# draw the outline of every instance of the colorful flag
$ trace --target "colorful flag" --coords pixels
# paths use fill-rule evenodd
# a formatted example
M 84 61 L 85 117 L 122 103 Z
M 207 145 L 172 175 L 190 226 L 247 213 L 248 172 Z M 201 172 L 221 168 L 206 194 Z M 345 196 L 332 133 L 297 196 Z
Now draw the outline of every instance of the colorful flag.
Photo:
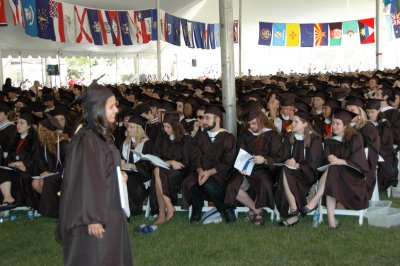
M 75 14 L 75 24 L 76 22 L 75 33 L 76 43 L 93 43 L 93 41 L 90 32 L 90 26 L 87 17 L 87 9 L 83 7 L 77 6 L 75 4 L 74 8 Z
M 300 25 L 298 24 L 292 24 L 288 23 L 287 25 L 286 23 L 286 29 L 287 37 L 286 35 L 287 41 L 286 45 L 289 46 L 299 46 L 300 40 Z
M 22 3 L 23 16 L 25 27 L 25 33 L 31 36 L 36 37 L 38 36 L 38 28 L 36 16 L 37 12 L 36 7 L 36 1 L 34 0 L 23 0 Z
M 356 21 L 344 21 L 342 25 L 342 45 L 353 45 L 358 44 L 360 43 L 358 33 L 359 33 L 359 29 L 358 22 Z
M 383 30 L 383 31 L 387 33 L 387 40 L 391 41 L 392 40 L 394 39 L 394 34 L 392 22 L 392 16 L 390 15 L 386 15 L 385 18 L 386 24 Z
M 400 25 L 393 25 L 393 29 L 394 33 L 396 39 L 399 39 L 400 37 Z
M 166 15 L 167 31 L 167 42 L 177 46 L 180 46 L 180 18 L 177 17 L 167 13 Z
M 181 19 L 181 23 L 183 35 L 184 41 L 186 46 L 190 48 L 194 48 L 193 33 L 193 26 L 192 22 L 185 19 Z
M 283 46 L 285 45 L 286 31 L 286 24 L 284 23 L 273 23 L 273 42 L 272 40 L 273 46 Z
M 271 45 L 272 35 L 272 23 L 263 22 L 259 22 L 259 37 L 258 44 L 261 45 L 266 45 L 270 46 Z
M 328 32 L 329 32 L 327 23 L 316 23 L 318 24 L 314 24 L 315 46 L 327 46 L 328 44 Z
M 90 27 L 91 35 L 93 41 L 95 45 L 103 45 L 103 33 L 104 23 L 102 15 L 100 10 L 94 9 L 87 9 L 87 15 Z
M 368 18 L 370 19 L 359 20 L 358 22 L 359 26 L 359 30 L 360 40 L 361 44 L 365 44 L 374 43 L 375 41 L 374 26 L 375 28 L 374 22 L 375 24 L 375 19 L 373 18 Z
M 76 42 L 75 33 L 75 17 L 74 6 L 70 4 L 64 3 L 62 4 L 63 8 L 64 22 L 65 32 L 65 36 L 66 42 L 74 43 Z
M 160 40 L 165 41 L 167 41 L 168 36 L 167 29 L 167 18 L 166 20 L 167 13 L 165 11 L 161 10 L 160 11 L 160 16 L 159 20 L 160 30 L 161 37 L 160 35 Z M 156 39 L 157 41 L 157 38 Z
M 400 0 L 391 0 L 391 6 L 390 13 L 393 14 L 398 13 L 400 10 Z
M 393 26 L 400 25 L 400 13 L 393 13 L 391 17 L 392 19 L 392 24 Z
M 49 1 L 47 0 L 36 0 L 37 19 L 38 25 L 38 37 L 55 41 L 56 39 L 55 35 L 53 19 L 50 15 L 50 8 Z
M 138 32 L 139 32 L 139 36 L 136 37 L 139 39 L 139 43 L 149 43 L 152 38 L 151 33 L 152 35 L 152 19 L 151 15 L 152 13 L 151 9 L 147 9 L 147 10 L 134 11 L 135 15 L 135 21 L 137 25 L 138 25 L 140 29 Z
M 239 20 L 234 20 L 233 34 L 234 32 L 233 41 L 235 43 L 239 43 Z
M 112 39 L 113 43 L 117 46 L 120 46 L 121 44 L 121 35 L 119 22 L 118 17 L 118 12 L 116 11 L 105 11 L 106 16 L 108 23 L 110 27 Z
M 66 42 L 65 30 L 64 19 L 63 8 L 63 4 L 55 1 L 54 0 L 50 0 L 49 3 L 50 13 L 50 17 L 52 18 L 54 26 L 55 40 L 59 42 Z
M 215 41 L 215 35 L 214 30 L 215 24 L 208 24 L 207 27 L 209 42 L 210 47 L 211 49 L 215 49 L 216 48 Z
M 206 24 L 204 24 L 204 27 L 202 33 L 202 39 L 203 43 L 202 45 L 203 49 L 210 49 L 209 41 L 209 37 L 208 28 Z
M 203 49 L 203 33 L 205 26 L 205 24 L 200 22 L 193 22 L 194 26 L 194 33 L 196 48 L 200 48 Z
M 24 26 L 24 24 L 21 0 L 9 0 L 9 1 L 12 11 L 14 23 L 14 25 L 17 25 L 17 23 L 20 23 L 23 28 Z M 3 5 L 4 7 L 4 4 Z
M 214 29 L 215 44 L 217 48 L 220 47 L 220 24 L 215 24 Z
M 337 46 L 341 45 L 342 35 L 342 22 L 338 22 L 336 23 L 329 23 L 329 29 L 330 35 L 329 33 L 330 39 L 330 46 Z
M 301 47 L 313 47 L 314 43 L 314 24 L 300 24 L 301 42 Z
M 158 35 L 158 24 L 157 19 L 158 15 L 157 13 L 157 9 L 151 9 L 151 17 L 152 25 L 151 40 L 157 41 Z M 164 17 L 165 19 L 165 11 L 161 10 L 160 10 L 161 19 L 163 16 L 161 15 L 163 12 Z
M 133 45 L 130 33 L 129 22 L 128 18 L 127 11 L 119 11 L 118 14 L 119 21 L 121 32 L 121 37 L 123 45 Z
M 0 27 L 7 26 L 7 22 L 6 15 L 5 11 L 4 0 L 0 0 Z

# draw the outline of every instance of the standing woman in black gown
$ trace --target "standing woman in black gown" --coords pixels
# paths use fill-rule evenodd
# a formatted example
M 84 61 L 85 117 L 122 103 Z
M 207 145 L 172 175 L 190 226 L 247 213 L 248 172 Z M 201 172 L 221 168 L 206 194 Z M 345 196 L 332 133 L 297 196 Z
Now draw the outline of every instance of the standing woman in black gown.
M 83 126 L 72 139 L 68 146 L 61 195 L 59 222 L 57 233 L 62 242 L 63 247 L 64 265 L 133 265 L 133 260 L 126 218 L 121 205 L 117 176 L 121 162 L 121 157 L 113 142 L 112 131 L 118 110 L 116 106 L 116 98 L 110 90 L 93 82 L 78 99 L 82 100 L 82 105 L 85 111 Z M 122 175 L 127 178 L 126 174 Z
M 322 140 L 319 134 L 317 134 L 311 125 L 312 117 L 310 113 L 301 111 L 297 111 L 293 118 L 293 131 L 285 135 L 283 143 L 285 152 L 285 165 L 281 169 L 275 193 L 275 201 L 278 209 L 282 217 L 287 218 L 286 220 L 282 221 L 279 225 L 283 227 L 290 227 L 297 224 L 299 211 L 307 204 L 306 197 L 311 187 L 318 178 L 318 174 L 317 168 L 321 166 L 323 153 L 322 146 Z

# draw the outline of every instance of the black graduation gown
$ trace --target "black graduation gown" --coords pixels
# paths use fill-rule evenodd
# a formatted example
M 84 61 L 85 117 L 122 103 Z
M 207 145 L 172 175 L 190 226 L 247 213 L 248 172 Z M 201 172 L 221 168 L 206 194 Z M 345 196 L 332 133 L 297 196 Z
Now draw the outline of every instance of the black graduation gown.
M 398 146 L 397 148 L 397 152 L 400 148 L 400 111 L 397 109 L 396 109 L 389 107 L 387 110 L 383 111 L 383 113 L 388 121 L 390 122 L 393 136 L 394 140 L 394 144 Z
M 117 177 L 116 167 L 120 166 L 121 158 L 113 143 L 108 143 L 97 134 L 84 127 L 73 138 L 68 146 L 61 195 L 59 222 L 57 230 L 57 237 L 62 241 L 65 265 L 133 265 L 131 248 L 126 218 L 121 206 Z M 105 229 L 102 240 L 88 235 L 88 224 L 101 223 Z
M 6 181 L 12 181 L 12 193 L 17 197 L 18 205 L 31 207 L 37 209 L 39 202 L 39 194 L 33 190 L 31 183 L 32 181 L 31 177 L 40 174 L 41 159 L 40 152 L 40 145 L 36 133 L 30 132 L 25 138 L 25 140 L 18 153 L 19 159 L 17 159 L 17 155 L 16 153 L 17 147 L 21 139 L 18 133 L 10 145 L 9 153 L 3 165 L 7 165 L 10 163 L 18 161 L 22 161 L 26 168 L 26 172 L 16 171 L 11 171 L 0 169 L 0 184 Z M 2 194 L 0 194 L 1 198 L 3 198 Z
M 359 131 L 363 137 L 364 143 L 364 147 L 368 149 L 368 154 L 367 158 L 369 171 L 365 173 L 368 198 L 370 199 L 372 196 L 376 181 L 377 167 L 379 156 L 380 146 L 381 146 L 379 134 L 377 130 L 371 122 L 369 122 L 365 125 Z
M 383 118 L 378 121 L 379 122 L 375 125 L 379 133 L 381 144 L 381 148 L 379 153 L 384 160 L 383 162 L 378 162 L 378 187 L 380 191 L 384 191 L 391 186 L 396 186 L 398 183 L 398 160 L 393 145 L 394 142 L 390 122 Z
M 251 187 L 255 192 L 256 196 L 255 207 L 258 208 L 267 207 L 274 209 L 275 205 L 274 200 L 273 189 L 276 182 L 275 177 L 276 170 L 277 168 L 273 166 L 274 163 L 278 163 L 282 161 L 284 157 L 284 152 L 280 135 L 274 130 L 270 129 L 269 131 L 263 133 L 258 136 L 256 136 L 248 130 L 244 131 L 243 132 L 238 141 L 239 147 L 245 150 L 250 154 L 255 155 L 260 155 L 267 159 L 268 165 L 263 164 L 255 165 L 251 175 L 246 177 Z M 236 198 L 244 179 L 243 175 L 236 171 L 232 176 L 227 185 L 225 198 L 225 202 L 228 206 L 232 206 L 236 202 Z M 256 143 L 260 140 L 260 144 Z
M 182 201 L 182 208 L 188 209 L 190 205 L 190 195 L 189 193 L 190 189 L 193 185 L 198 183 L 198 173 L 194 170 L 200 168 L 207 170 L 215 168 L 218 173 L 210 177 L 215 178 L 221 186 L 225 188 L 226 183 L 231 177 L 233 167 L 236 157 L 236 138 L 230 133 L 222 129 L 220 131 L 212 142 L 206 131 L 199 132 L 196 140 L 198 142 L 194 144 L 191 149 L 191 162 L 193 170 L 183 182 L 182 187 L 183 198 Z
M 149 189 L 146 189 L 144 183 L 151 180 L 154 167 L 149 161 L 143 160 L 138 160 L 135 164 L 137 172 L 132 171 L 127 173 L 128 175 L 127 187 L 129 199 L 129 203 L 131 215 L 138 215 L 142 214 L 143 210 L 143 203 L 145 199 L 149 194 Z M 143 145 L 142 154 L 152 154 L 153 145 L 151 140 L 147 140 Z M 132 154 L 126 161 L 132 164 L 134 163 L 133 158 L 133 152 L 129 152 Z M 120 151 L 122 154 L 122 147 Z
M 368 207 L 368 200 L 365 175 L 369 171 L 368 162 L 366 158 L 361 134 L 355 134 L 349 142 L 344 143 L 340 141 L 332 139 L 326 139 L 324 143 L 324 158 L 327 158 L 330 154 L 337 156 L 338 158 L 346 160 L 347 164 L 357 168 L 360 172 L 344 165 L 332 165 L 327 169 L 328 173 L 327 174 L 324 195 L 328 195 L 334 198 L 347 209 L 360 210 Z M 328 163 L 326 159 L 325 163 Z
M 11 141 L 15 138 L 17 134 L 17 130 L 15 125 L 11 122 L 10 122 L 5 125 L 1 127 L 0 128 L 0 148 L 2 151 L 3 152 L 9 152 L 9 147 L 11 143 Z M 3 154 L 0 154 L 0 157 L 3 157 Z
M 285 192 L 283 181 L 283 174 L 284 172 L 291 192 L 295 197 L 297 208 L 302 209 L 307 203 L 306 197 L 311 187 L 319 177 L 319 173 L 317 169 L 322 163 L 323 150 L 322 147 L 322 138 L 314 134 L 311 134 L 310 138 L 310 146 L 305 149 L 303 140 L 295 140 L 293 144 L 290 141 L 291 134 L 286 134 L 283 144 L 285 152 L 285 160 L 293 158 L 299 165 L 299 169 L 294 170 L 284 166 L 280 170 L 279 178 L 277 184 L 277 188 L 275 192 L 275 200 L 278 210 L 283 217 L 287 217 L 289 206 Z
M 163 195 L 164 195 L 170 198 L 173 204 L 176 204 L 177 200 L 177 195 L 181 190 L 183 180 L 186 176 L 187 171 L 189 167 L 189 156 L 191 140 L 190 136 L 186 135 L 179 142 L 170 140 L 166 134 L 159 135 L 159 137 L 154 147 L 153 151 L 156 156 L 160 157 L 163 161 L 174 160 L 180 162 L 184 165 L 184 168 L 180 170 L 174 170 L 171 166 L 169 170 L 160 167 L 160 178 L 163 191 Z M 151 185 L 154 189 L 155 183 L 154 178 L 151 183 Z

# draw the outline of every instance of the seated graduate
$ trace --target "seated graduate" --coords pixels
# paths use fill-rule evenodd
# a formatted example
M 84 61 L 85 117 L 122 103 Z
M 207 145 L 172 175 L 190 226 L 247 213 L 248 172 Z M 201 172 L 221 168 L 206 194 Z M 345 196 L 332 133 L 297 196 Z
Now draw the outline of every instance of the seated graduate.
M 307 203 L 306 197 L 311 187 L 317 179 L 319 174 L 317 168 L 321 166 L 323 153 L 322 146 L 322 140 L 319 134 L 317 134 L 311 125 L 313 118 L 310 113 L 302 111 L 297 111 L 294 115 L 292 124 L 293 128 L 292 132 L 285 135 L 283 145 L 286 159 L 283 163 L 287 164 L 281 168 L 275 194 L 275 201 L 278 209 L 282 217 L 287 219 L 278 224 L 283 227 L 290 227 L 298 223 L 298 216 L 299 212 Z
M 17 131 L 15 124 L 13 122 L 9 121 L 8 116 L 10 112 L 10 107 L 7 103 L 3 102 L 0 102 L 0 163 L 1 165 L 9 151 L 9 147 L 12 139 L 18 134 Z
M 227 223 L 235 222 L 236 218 L 234 213 L 234 209 L 225 204 L 224 200 L 225 196 L 225 187 L 231 176 L 234 163 L 236 156 L 236 140 L 234 136 L 221 127 L 222 119 L 222 113 L 226 111 L 219 105 L 208 105 L 204 113 L 203 122 L 204 131 L 199 133 L 196 146 L 193 149 L 193 157 L 192 166 L 195 171 L 190 174 L 183 182 L 183 195 L 182 208 L 188 209 L 191 204 L 193 209 L 190 221 L 193 222 L 200 221 L 203 204 L 204 199 L 210 200 L 214 203 L 217 209 L 222 215 Z
M 306 214 L 311 212 L 317 208 L 320 198 L 325 195 L 328 218 L 328 224 L 329 228 L 336 228 L 341 224 L 335 219 L 334 212 L 338 202 L 347 209 L 358 210 L 364 209 L 368 207 L 368 196 L 366 186 L 365 175 L 369 170 L 364 148 L 362 135 L 350 125 L 351 121 L 357 115 L 342 108 L 337 108 L 334 112 L 332 122 L 332 129 L 333 137 L 325 139 L 324 144 L 324 155 L 325 163 L 330 165 L 321 176 L 318 189 L 315 195 L 303 209 L 301 213 Z
M 59 198 L 58 193 L 61 187 L 62 177 L 60 173 L 63 169 L 64 160 L 66 152 L 66 147 L 69 141 L 69 138 L 67 134 L 62 132 L 64 126 L 60 124 L 56 118 L 47 113 L 46 114 L 47 118 L 41 121 L 38 126 L 38 134 L 41 145 L 41 160 L 42 164 L 40 168 L 40 177 L 52 173 L 59 173 L 42 179 L 32 179 L 32 186 L 35 191 L 41 195 L 39 205 L 35 207 L 39 212 L 40 214 L 54 218 L 58 217 L 59 207 Z
M 368 149 L 367 157 L 369 170 L 365 175 L 367 188 L 368 198 L 370 199 L 372 196 L 376 181 L 376 173 L 379 155 L 380 148 L 381 144 L 379 134 L 377 130 L 371 122 L 369 122 L 366 114 L 364 110 L 364 103 L 362 99 L 352 96 L 348 96 L 345 100 L 346 111 L 347 110 L 356 114 L 351 123 L 351 127 L 352 126 L 361 133 L 364 141 L 364 148 Z
M 153 172 L 154 176 L 154 181 L 150 185 L 155 188 L 159 211 L 159 218 L 153 223 L 159 225 L 165 223 L 173 217 L 175 210 L 174 206 L 177 202 L 177 195 L 181 190 L 183 180 L 186 176 L 189 163 L 189 155 L 191 142 L 191 138 L 187 135 L 180 121 L 180 114 L 177 112 L 166 112 L 163 119 L 163 127 L 164 133 L 158 137 L 153 150 L 154 154 L 166 162 L 170 166 L 170 170 L 160 167 L 155 167 Z
M 4 169 L 0 169 L 0 186 L 3 198 L 2 207 L 9 207 L 19 205 L 33 207 L 37 202 L 37 197 L 35 197 L 31 184 L 31 176 L 38 175 L 38 166 L 40 162 L 40 146 L 36 131 L 33 126 L 34 122 L 33 117 L 29 112 L 22 112 L 18 120 L 17 127 L 18 134 L 10 141 L 11 143 L 7 158 L 5 160 L 4 165 L 13 168 L 18 171 L 12 171 Z M 11 192 L 12 189 L 21 192 L 21 201 L 17 203 L 15 198 Z
M 127 136 L 120 150 L 122 160 L 121 165 L 123 169 L 130 169 L 127 171 L 128 177 L 127 186 L 131 215 L 140 215 L 143 211 L 143 203 L 146 197 L 149 196 L 149 189 L 145 183 L 150 181 L 152 177 L 151 173 L 154 167 L 149 161 L 143 160 L 135 160 L 135 156 L 133 152 L 134 151 L 144 154 L 151 154 L 153 146 L 152 141 L 149 140 L 144 130 L 146 123 L 146 119 L 136 113 L 131 113 L 127 125 Z
M 267 207 L 274 209 L 275 205 L 274 200 L 273 189 L 276 181 L 274 177 L 275 171 L 274 163 L 278 163 L 283 160 L 284 152 L 280 136 L 271 120 L 269 120 L 262 110 L 262 105 L 258 102 L 254 102 L 249 107 L 247 111 L 247 126 L 248 130 L 243 131 L 238 140 L 238 148 L 243 149 L 254 156 L 253 160 L 255 165 L 251 174 L 244 172 L 235 172 L 227 184 L 225 199 L 225 203 L 229 206 L 233 206 L 237 200 L 249 208 L 250 210 L 246 215 L 245 220 L 261 226 L 264 223 L 263 208 Z M 249 194 L 249 190 L 255 193 L 255 200 Z
M 383 158 L 384 162 L 378 162 L 378 170 L 377 174 L 378 180 L 378 187 L 380 191 L 384 191 L 393 186 L 393 187 L 397 186 L 398 182 L 398 161 L 394 147 L 393 149 L 394 140 L 391 128 L 390 122 L 386 119 L 384 114 L 380 112 L 381 100 L 377 99 L 368 99 L 368 101 L 366 104 L 366 112 L 369 119 L 377 129 L 379 134 L 381 146 L 380 147 L 379 155 Z

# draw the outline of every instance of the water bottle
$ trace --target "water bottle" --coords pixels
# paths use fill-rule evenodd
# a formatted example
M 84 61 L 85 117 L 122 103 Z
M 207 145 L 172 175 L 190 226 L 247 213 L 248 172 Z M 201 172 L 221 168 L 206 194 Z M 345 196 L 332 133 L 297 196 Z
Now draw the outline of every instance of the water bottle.
M 137 226 L 136 225 L 135 231 L 141 233 L 144 228 L 145 226 L 146 228 L 146 224 L 141 224 Z
M 142 230 L 142 233 L 147 234 L 149 234 L 153 232 L 158 228 L 157 225 L 147 225 L 149 226 L 145 226 Z
M 320 222 L 319 219 L 320 221 L 320 214 L 318 210 L 315 210 L 313 216 L 313 221 L 312 226 L 315 228 L 319 226 Z
M 29 210 L 28 209 L 27 214 L 28 219 L 32 221 L 33 220 L 35 215 L 35 211 L 33 210 Z

